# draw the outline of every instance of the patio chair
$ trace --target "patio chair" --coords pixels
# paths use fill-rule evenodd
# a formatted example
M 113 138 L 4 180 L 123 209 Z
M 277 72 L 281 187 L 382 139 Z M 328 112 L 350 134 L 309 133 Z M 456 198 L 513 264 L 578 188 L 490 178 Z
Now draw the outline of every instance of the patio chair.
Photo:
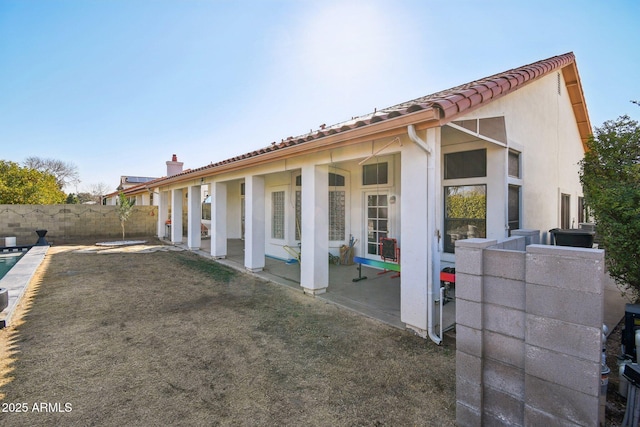
M 400 260 L 400 249 L 397 244 L 397 240 L 394 238 L 388 238 L 384 237 L 380 239 L 379 248 L 381 257 L 383 262 L 393 262 L 399 264 Z M 391 278 L 400 277 L 400 272 L 390 277 L 393 277 Z M 377 274 L 383 274 L 388 272 L 392 270 L 385 269 L 383 272 Z

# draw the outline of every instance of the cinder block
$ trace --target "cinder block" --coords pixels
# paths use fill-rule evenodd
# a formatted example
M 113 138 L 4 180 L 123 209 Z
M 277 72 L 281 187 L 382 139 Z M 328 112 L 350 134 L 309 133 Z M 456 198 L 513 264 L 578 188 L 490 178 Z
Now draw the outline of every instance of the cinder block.
M 476 407 L 471 407 L 463 402 L 457 401 L 456 404 L 456 426 L 463 427 L 480 427 L 482 424 L 482 419 L 480 410 Z
M 456 400 L 464 403 L 473 408 L 481 408 L 483 396 L 481 383 L 468 381 L 460 376 L 456 375 Z
M 552 249 L 540 250 L 541 246 L 534 245 L 527 247 L 526 264 L 526 282 L 569 289 L 599 293 L 603 293 L 604 274 L 605 270 L 603 250 L 576 248 L 566 249 L 555 249 L 564 247 L 551 246 L 543 247 Z
M 525 375 L 529 375 L 593 396 L 598 396 L 600 384 L 600 363 L 585 360 L 570 356 L 527 344 L 525 344 Z
M 598 419 L 598 412 L 599 398 L 596 396 L 591 396 L 533 376 L 527 375 L 525 378 L 526 392 L 526 396 L 525 400 L 530 407 L 546 414 L 551 414 L 556 419 L 561 419 L 574 424 L 583 426 L 588 425 L 594 425 L 593 421 Z
M 551 414 L 546 413 L 534 408 L 527 404 L 525 404 L 524 413 L 524 426 L 542 426 L 565 427 L 597 427 L 597 417 L 596 421 L 585 425 L 581 425 L 573 423 L 567 420 L 564 420 Z
M 456 299 L 456 325 L 463 325 L 478 329 L 482 329 L 483 325 L 482 307 L 481 303 L 471 301 L 463 299 Z
M 602 295 L 586 292 L 578 292 L 562 288 L 545 286 L 527 283 L 525 291 L 526 295 L 526 311 L 527 313 L 592 327 L 601 328 L 603 321 L 603 315 L 604 299 Z
M 482 253 L 485 248 L 495 245 L 497 242 L 496 240 L 482 239 L 468 239 L 456 241 L 456 273 L 463 273 L 479 275 L 482 274 Z
M 525 345 L 524 340 L 489 331 L 484 331 L 484 338 L 483 345 L 485 354 L 487 358 L 491 358 L 504 363 L 511 365 L 516 368 L 524 370 L 524 353 Z
M 465 274 L 466 273 L 461 273 L 456 270 L 456 299 L 465 299 L 470 301 L 481 302 L 483 301 L 483 283 L 482 276 Z
M 520 425 L 524 417 L 524 402 L 520 399 L 514 397 L 500 390 L 485 386 L 483 398 L 483 426 L 498 425 Z M 500 422 L 494 424 L 494 420 Z
M 526 246 L 540 243 L 540 230 L 522 229 L 517 230 L 512 230 L 511 233 L 512 236 L 521 236 L 525 237 Z
M 481 384 L 482 382 L 482 370 L 483 372 L 482 358 L 465 353 L 458 350 L 456 352 L 456 376 L 461 378 L 469 382 Z
M 468 327 L 469 326 L 460 325 L 456 327 L 456 347 L 458 351 L 461 351 L 474 356 L 482 357 L 482 333 L 480 330 Z
M 483 368 L 483 386 L 490 387 L 510 395 L 519 400 L 524 400 L 524 389 L 525 383 L 524 370 L 493 360 L 488 357 L 484 359 Z
M 503 240 L 496 245 L 496 248 L 499 249 L 514 251 L 525 251 L 526 247 L 526 242 L 525 237 L 519 236 L 512 236 Z
M 485 275 L 523 281 L 525 280 L 525 262 L 526 254 L 523 252 L 493 249 L 488 249 L 484 251 L 483 267 Z
M 484 311 L 484 327 L 487 330 L 522 339 L 524 338 L 525 319 L 525 315 L 524 311 L 509 308 L 496 305 L 492 305 L 486 304 Z
M 469 247 L 458 247 L 457 245 L 455 258 L 456 260 L 456 273 L 463 273 L 475 275 L 482 275 L 482 263 L 483 251 L 481 248 Z
M 525 341 L 529 344 L 554 351 L 598 363 L 601 359 L 601 337 L 602 333 L 601 328 L 589 327 L 545 317 L 527 314 L 526 319 L 526 326 Z
M 484 299 L 484 303 L 496 304 L 520 310 L 525 310 L 525 285 L 524 281 L 521 281 L 489 276 L 485 276 L 483 281 Z

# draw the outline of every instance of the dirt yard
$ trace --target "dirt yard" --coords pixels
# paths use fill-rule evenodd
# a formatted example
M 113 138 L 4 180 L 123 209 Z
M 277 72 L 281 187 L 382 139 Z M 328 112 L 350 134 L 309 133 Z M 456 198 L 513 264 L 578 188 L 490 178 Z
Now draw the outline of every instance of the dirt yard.
M 455 425 L 455 344 L 451 337 L 441 346 L 286 288 L 232 270 L 188 252 L 169 251 L 164 246 L 111 249 L 77 245 L 52 247 L 36 276 L 23 308 L 22 320 L 0 332 L 1 425 L 24 426 L 79 425 L 119 426 L 126 425 L 343 425 Z

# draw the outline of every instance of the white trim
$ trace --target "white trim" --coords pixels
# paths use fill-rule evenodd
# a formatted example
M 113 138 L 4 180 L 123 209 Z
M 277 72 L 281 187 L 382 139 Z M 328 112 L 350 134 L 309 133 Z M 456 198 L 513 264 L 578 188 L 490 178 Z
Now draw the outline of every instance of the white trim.
M 450 127 L 461 132 L 474 136 L 481 140 L 495 144 L 505 148 L 508 146 L 504 143 L 485 136 L 477 132 L 470 131 L 470 130 L 450 122 L 445 125 Z M 478 118 L 474 120 L 479 120 Z

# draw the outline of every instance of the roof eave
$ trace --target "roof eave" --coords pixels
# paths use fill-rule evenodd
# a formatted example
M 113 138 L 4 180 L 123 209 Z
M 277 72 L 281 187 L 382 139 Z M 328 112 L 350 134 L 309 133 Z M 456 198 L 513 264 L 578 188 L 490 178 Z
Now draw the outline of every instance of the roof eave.
M 289 146 L 261 154 L 219 165 L 207 166 L 187 173 L 166 178 L 161 181 L 154 183 L 153 187 L 166 186 L 182 182 L 256 166 L 274 161 L 317 152 L 333 148 L 348 146 L 380 138 L 395 136 L 406 132 L 406 127 L 412 124 L 419 130 L 440 126 L 440 111 L 436 108 L 429 108 L 369 125 L 348 130 L 333 134 L 320 137 L 314 140 Z

